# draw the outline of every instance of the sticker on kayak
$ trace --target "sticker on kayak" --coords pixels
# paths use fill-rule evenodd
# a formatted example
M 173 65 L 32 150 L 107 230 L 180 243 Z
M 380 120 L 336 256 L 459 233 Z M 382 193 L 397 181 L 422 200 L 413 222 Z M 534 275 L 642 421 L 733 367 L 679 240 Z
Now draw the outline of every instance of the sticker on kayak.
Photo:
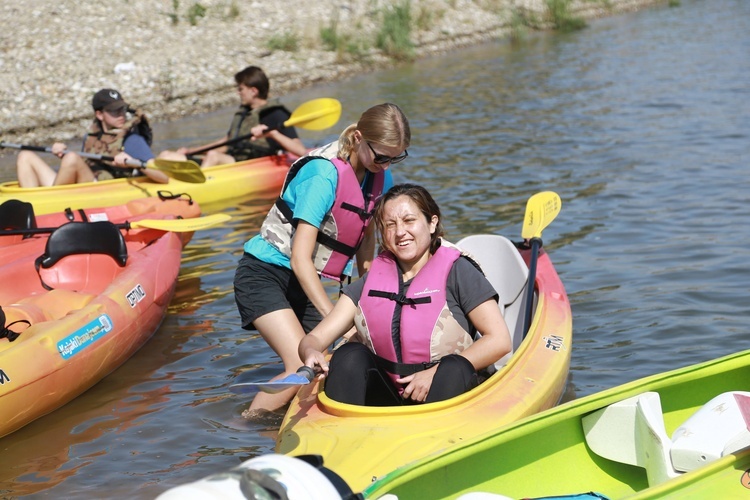
M 126 297 L 129 303 L 131 308 L 133 308 L 146 297 L 145 291 L 141 285 L 137 284 L 133 289 L 126 294 Z
M 551 335 L 543 338 L 546 343 L 545 347 L 554 351 L 561 351 L 564 347 L 564 340 L 561 336 Z
M 102 314 L 97 318 L 67 337 L 58 342 L 57 347 L 63 359 L 67 359 L 71 357 L 87 347 L 112 330 L 113 326 L 110 318 L 107 314 Z
M 106 213 L 93 213 L 88 215 L 89 221 L 90 222 L 92 222 L 109 221 L 108 216 Z
M 6 382 L 10 382 L 11 381 L 10 377 L 6 374 L 4 370 L 0 369 L 0 385 L 4 385 Z
M 750 490 L 750 468 L 743 473 L 743 474 L 740 480 L 741 485 L 746 488 Z

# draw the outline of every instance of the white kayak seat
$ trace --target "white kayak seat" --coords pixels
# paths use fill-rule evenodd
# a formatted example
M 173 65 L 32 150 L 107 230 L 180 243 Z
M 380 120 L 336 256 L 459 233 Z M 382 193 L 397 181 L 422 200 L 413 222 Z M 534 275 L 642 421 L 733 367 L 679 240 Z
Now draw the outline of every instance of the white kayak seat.
M 489 234 L 467 236 L 456 243 L 458 247 L 467 252 L 478 262 L 487 278 L 499 295 L 499 305 L 511 336 L 512 346 L 511 352 L 494 364 L 498 369 L 504 366 L 523 340 L 523 312 L 525 307 L 526 297 L 525 291 L 528 278 L 528 268 L 515 245 L 505 236 Z
M 659 394 L 655 392 L 646 392 L 611 405 L 583 417 L 582 422 L 586 443 L 593 452 L 607 459 L 645 468 L 649 485 L 653 486 L 680 475 L 672 466 L 669 452 L 671 443 L 665 429 Z
M 654 486 L 688 471 L 693 470 L 712 461 L 750 446 L 750 393 L 737 391 L 721 394 L 704 405 L 674 432 L 671 439 L 666 434 L 659 394 L 655 392 L 646 392 L 611 405 L 583 417 L 582 424 L 587 445 L 594 453 L 611 460 L 645 468 L 649 485 Z
M 676 470 L 686 472 L 693 470 L 722 457 L 739 451 L 750 446 L 750 392 L 733 391 L 720 394 L 708 402 L 676 429 L 672 437 L 671 458 Z

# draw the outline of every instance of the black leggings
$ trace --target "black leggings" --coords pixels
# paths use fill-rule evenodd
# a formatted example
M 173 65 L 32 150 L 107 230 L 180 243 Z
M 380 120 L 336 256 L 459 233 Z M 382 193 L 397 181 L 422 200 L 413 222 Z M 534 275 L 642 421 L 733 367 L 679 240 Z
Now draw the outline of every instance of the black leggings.
M 414 402 L 403 399 L 399 394 L 398 389 L 388 376 L 387 372 L 377 366 L 375 355 L 365 345 L 355 342 L 350 342 L 338 348 L 333 354 L 325 386 L 325 393 L 333 400 L 344 403 L 371 406 L 397 406 Z M 476 387 L 478 383 L 476 371 L 467 359 L 459 355 L 448 355 L 441 359 L 426 400 L 426 402 L 435 402 L 451 398 Z

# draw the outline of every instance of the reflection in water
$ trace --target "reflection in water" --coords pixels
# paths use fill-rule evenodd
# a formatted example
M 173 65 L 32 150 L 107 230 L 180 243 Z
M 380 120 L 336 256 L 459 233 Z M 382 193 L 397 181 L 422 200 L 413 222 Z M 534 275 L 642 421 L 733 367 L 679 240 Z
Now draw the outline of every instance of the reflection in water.
M 747 177 L 750 67 L 745 63 L 750 34 L 744 21 L 750 14 L 750 3 L 741 0 L 685 1 L 676 9 L 659 8 L 598 21 L 582 33 L 540 35 L 519 44 L 495 43 L 338 83 L 309 89 L 287 96 L 290 108 L 315 97 L 332 96 L 341 100 L 345 112 L 335 130 L 302 136 L 308 145 L 326 143 L 370 105 L 387 100 L 401 104 L 410 118 L 413 134 L 409 160 L 393 167 L 395 180 L 423 183 L 441 204 L 448 238 L 454 241 L 473 232 L 491 232 L 519 239 L 526 200 L 537 191 L 554 190 L 562 197 L 562 212 L 544 232 L 544 243 L 562 277 L 573 305 L 575 339 L 567 400 L 657 372 L 716 357 L 744 348 L 747 338 L 747 254 L 746 194 L 736 187 Z M 152 498 L 168 488 L 239 464 L 242 460 L 272 450 L 276 428 L 241 418 L 250 398 L 231 395 L 226 388 L 239 375 L 267 381 L 283 369 L 280 361 L 257 334 L 240 329 L 231 286 L 244 240 L 256 234 L 275 193 L 263 201 L 242 200 L 203 210 L 229 212 L 234 218 L 226 225 L 197 233 L 186 249 L 175 299 L 159 332 L 127 364 L 70 404 L 0 441 L 0 491 L 9 496 L 39 493 L 67 497 L 89 497 L 106 490 L 108 495 Z M 157 149 L 204 142 L 226 128 L 232 109 L 157 127 Z M 339 292 L 335 283 L 325 283 L 332 298 Z

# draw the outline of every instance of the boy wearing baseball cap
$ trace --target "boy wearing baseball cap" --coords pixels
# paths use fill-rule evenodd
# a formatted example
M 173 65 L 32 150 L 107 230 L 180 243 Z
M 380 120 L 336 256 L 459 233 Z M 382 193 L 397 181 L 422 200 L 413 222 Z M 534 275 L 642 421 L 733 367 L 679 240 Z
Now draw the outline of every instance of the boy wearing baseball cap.
M 83 152 L 115 157 L 113 162 L 94 159 L 85 159 L 76 153 L 69 151 L 64 143 L 55 143 L 52 147 L 52 153 L 61 158 L 61 165 L 57 172 L 32 151 L 23 151 L 19 153 L 16 164 L 18 180 L 21 187 L 33 187 L 80 183 L 113 178 L 130 177 L 144 174 L 156 182 L 167 183 L 169 178 L 163 172 L 150 168 L 138 170 L 127 165 L 127 161 L 135 159 L 146 162 L 154 158 L 151 148 L 152 132 L 145 115 L 137 110 L 132 110 L 119 92 L 113 89 L 102 89 L 93 96 L 92 103 L 95 117 L 86 134 L 83 146 Z

